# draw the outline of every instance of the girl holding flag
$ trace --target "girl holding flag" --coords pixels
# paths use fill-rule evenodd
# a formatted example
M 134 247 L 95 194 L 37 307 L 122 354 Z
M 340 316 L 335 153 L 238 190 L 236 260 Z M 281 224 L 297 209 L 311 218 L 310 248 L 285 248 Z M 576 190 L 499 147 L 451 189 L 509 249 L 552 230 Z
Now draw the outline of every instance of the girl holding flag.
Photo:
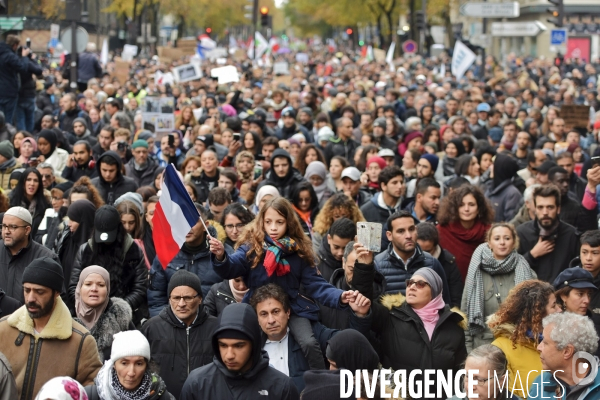
M 210 242 L 211 259 L 215 272 L 225 279 L 232 279 L 241 276 L 249 289 L 242 302 L 248 302 L 255 289 L 269 283 L 275 283 L 282 287 L 289 296 L 292 313 L 289 324 L 291 332 L 300 345 L 312 369 L 324 369 L 323 356 L 320 347 L 313 335 L 310 321 L 318 321 L 319 306 L 317 302 L 331 308 L 341 308 L 355 299 L 356 293 L 352 291 L 342 291 L 329 284 L 320 274 L 315 264 L 316 257 L 313 251 L 311 239 L 305 235 L 289 201 L 281 196 L 268 201 L 258 214 L 255 220 L 246 226 L 236 245 L 236 251 L 232 254 L 226 254 L 223 244 L 217 239 L 211 237 Z M 302 293 L 299 286 L 303 287 Z

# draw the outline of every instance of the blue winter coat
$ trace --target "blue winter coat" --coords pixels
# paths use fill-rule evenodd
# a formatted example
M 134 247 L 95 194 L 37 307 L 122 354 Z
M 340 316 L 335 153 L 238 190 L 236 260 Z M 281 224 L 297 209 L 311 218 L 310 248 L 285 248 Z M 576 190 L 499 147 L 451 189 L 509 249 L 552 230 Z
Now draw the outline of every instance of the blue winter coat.
M 182 250 L 180 250 L 173 260 L 168 264 L 166 269 L 163 268 L 157 257 L 155 258 L 150 271 L 150 285 L 148 291 L 148 302 L 150 317 L 156 317 L 164 307 L 168 305 L 168 285 L 173 274 L 179 270 L 184 269 L 197 275 L 201 280 L 202 297 L 205 299 L 213 284 L 223 281 L 215 272 L 212 267 L 210 261 L 210 253 L 207 245 L 206 249 L 195 254 L 190 254 Z M 208 227 L 212 236 L 216 238 L 216 232 L 213 227 Z
M 561 393 L 563 394 L 560 398 L 556 396 L 555 391 L 559 384 L 554 378 L 551 372 L 547 371 L 539 375 L 536 378 L 529 388 L 528 399 L 546 399 L 567 400 L 567 398 L 575 398 L 579 400 L 596 400 L 600 398 L 600 373 L 596 374 L 594 380 L 589 384 L 580 389 L 575 393 L 569 392 L 568 397 L 564 395 L 564 383 L 562 383 L 563 388 L 559 388 Z
M 246 254 L 249 249 L 249 245 L 243 244 L 231 255 L 225 254 L 224 261 L 218 261 L 212 253 L 211 259 L 214 270 L 222 279 L 232 279 L 241 276 L 249 289 L 242 301 L 248 303 L 255 289 L 269 283 L 276 283 L 285 290 L 289 297 L 292 311 L 297 315 L 318 322 L 319 308 L 316 302 L 332 308 L 341 308 L 340 299 L 343 291 L 329 284 L 320 274 L 317 268 L 309 267 L 296 252 L 283 257 L 290 264 L 290 273 L 279 277 L 275 273 L 269 278 L 261 260 L 255 268 L 251 268 L 252 257 L 249 258 Z M 303 293 L 300 293 L 300 284 L 303 288 Z
M 386 289 L 385 294 L 394 294 L 401 292 L 404 296 L 406 293 L 406 280 L 410 279 L 417 270 L 424 267 L 432 268 L 441 278 L 443 282 L 443 290 L 442 295 L 446 304 L 451 304 L 450 292 L 445 272 L 438 260 L 426 252 L 423 252 L 418 244 L 414 247 L 416 252 L 406 267 L 393 253 L 393 246 L 391 243 L 387 249 L 375 257 L 375 268 L 385 277 L 386 285 Z
M 17 98 L 18 96 L 20 83 L 19 76 L 19 72 L 27 73 L 30 68 L 30 60 L 26 57 L 19 57 L 6 42 L 0 42 L 0 97 L 6 97 Z

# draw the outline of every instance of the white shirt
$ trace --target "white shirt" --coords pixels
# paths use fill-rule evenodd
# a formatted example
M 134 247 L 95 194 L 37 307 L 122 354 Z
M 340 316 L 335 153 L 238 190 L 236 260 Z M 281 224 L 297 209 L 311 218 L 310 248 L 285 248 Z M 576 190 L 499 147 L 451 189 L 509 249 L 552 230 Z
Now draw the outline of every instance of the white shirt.
M 288 353 L 288 348 L 289 326 L 285 335 L 280 341 L 273 341 L 267 340 L 265 344 L 263 349 L 268 353 L 270 361 L 269 362 L 272 367 L 288 376 L 289 376 Z

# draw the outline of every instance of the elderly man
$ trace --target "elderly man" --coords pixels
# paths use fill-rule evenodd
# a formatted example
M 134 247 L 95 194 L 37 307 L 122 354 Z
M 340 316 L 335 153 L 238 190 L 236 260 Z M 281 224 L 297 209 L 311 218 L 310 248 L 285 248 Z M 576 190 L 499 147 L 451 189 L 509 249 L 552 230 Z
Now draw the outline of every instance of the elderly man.
M 528 399 L 540 399 L 547 398 L 567 400 L 594 400 L 600 398 L 600 374 L 598 374 L 598 359 L 592 356 L 598 348 L 598 335 L 591 319 L 590 318 L 572 313 L 567 312 L 552 314 L 543 319 L 543 341 L 537 346 L 544 371 L 530 386 Z
M 176 398 L 180 398 L 180 392 L 187 377 L 192 370 L 212 362 L 214 353 L 211 342 L 213 332 L 217 325 L 217 319 L 206 312 L 205 308 L 201 306 L 203 300 L 202 295 L 200 278 L 195 274 L 184 270 L 178 270 L 172 277 L 168 286 L 169 307 L 165 307 L 158 316 L 152 318 L 144 324 L 141 330 L 148 340 L 150 344 L 152 359 L 156 360 L 160 366 L 160 375 L 167 386 L 167 390 Z
M 0 320 L 0 350 L 10 362 L 17 384 L 18 398 L 28 400 L 34 399 L 44 383 L 55 377 L 68 376 L 76 380 L 84 386 L 92 384 L 101 366 L 95 339 L 89 333 L 86 328 L 73 320 L 67 307 L 60 298 L 60 294 L 64 287 L 63 271 L 61 265 L 51 258 L 45 257 L 32 261 L 23 273 L 23 291 L 26 304 L 6 318 Z

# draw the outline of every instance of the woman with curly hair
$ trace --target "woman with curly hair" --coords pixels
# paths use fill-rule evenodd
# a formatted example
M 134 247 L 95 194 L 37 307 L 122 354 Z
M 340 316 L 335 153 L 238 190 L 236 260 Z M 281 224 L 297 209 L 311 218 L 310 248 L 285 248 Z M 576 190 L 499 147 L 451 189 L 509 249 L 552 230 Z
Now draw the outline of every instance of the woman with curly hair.
M 317 321 L 319 314 L 317 302 L 326 306 L 337 309 L 350 302 L 356 294 L 351 291 L 343 291 L 331 285 L 319 274 L 315 264 L 316 259 L 310 240 L 305 234 L 290 202 L 281 196 L 267 202 L 258 214 L 255 220 L 248 225 L 238 240 L 238 247 L 234 254 L 226 254 L 224 246 L 218 239 L 210 238 L 211 260 L 215 271 L 224 279 L 233 279 L 241 276 L 249 289 L 244 298 L 244 302 L 248 302 L 257 288 L 269 283 L 279 284 L 289 296 L 292 315 L 289 324 L 291 332 L 301 346 L 311 368 L 324 369 L 323 356 L 319 345 L 313 335 L 310 321 Z M 303 293 L 299 292 L 301 282 L 303 287 Z
M 527 397 L 529 387 L 522 387 L 522 383 L 530 386 L 542 369 L 542 365 L 537 349 L 543 329 L 542 321 L 546 316 L 560 311 L 554 292 L 554 288 L 551 284 L 538 280 L 527 280 L 517 285 L 509 292 L 508 296 L 500 306 L 497 312 L 490 316 L 487 323 L 496 339 L 491 343 L 501 349 L 506 355 L 509 374 L 508 387 L 525 398 Z M 521 378 L 515 380 L 516 374 Z
M 451 249 L 456 258 L 456 263 L 464 283 L 472 255 L 476 248 L 485 241 L 486 233 L 494 219 L 493 209 L 480 189 L 470 185 L 465 185 L 453 191 L 442 200 L 438 214 L 438 220 L 439 244 L 442 248 Z
M 486 235 L 486 242 L 478 246 L 471 259 L 461 303 L 461 309 L 465 311 L 469 328 L 466 332 L 466 342 L 468 351 L 493 341 L 493 336 L 486 324 L 487 317 L 496 312 L 501 304 L 507 297 L 510 290 L 516 285 L 523 281 L 537 278 L 536 274 L 530 267 L 524 257 L 517 252 L 519 245 L 519 238 L 513 225 L 508 223 L 494 223 Z
M 75 201 L 81 199 L 86 199 L 92 202 L 97 210 L 105 204 L 105 203 L 97 189 L 91 182 L 90 177 L 85 176 L 77 180 L 73 186 L 70 191 L 69 198 L 69 204 L 71 204 Z
M 343 193 L 337 193 L 328 200 L 318 214 L 314 222 L 312 241 L 313 249 L 317 255 L 324 239 L 332 224 L 337 220 L 343 218 L 347 218 L 351 220 L 356 224 L 358 222 L 364 222 L 365 219 L 358 206 L 353 200 Z
M 325 159 L 323 153 L 313 144 L 308 144 L 302 147 L 294 165 L 295 168 L 303 175 L 305 174 L 307 166 L 314 161 L 320 161 L 325 164 Z

